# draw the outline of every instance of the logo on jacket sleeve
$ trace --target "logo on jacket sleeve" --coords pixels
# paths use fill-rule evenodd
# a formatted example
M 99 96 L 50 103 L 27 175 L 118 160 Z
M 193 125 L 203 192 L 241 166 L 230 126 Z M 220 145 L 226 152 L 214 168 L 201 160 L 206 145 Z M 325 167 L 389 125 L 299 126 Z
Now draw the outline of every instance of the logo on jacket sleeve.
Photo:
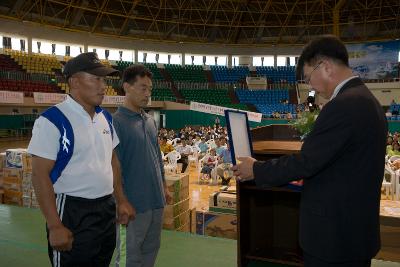
M 63 147 L 63 151 L 66 151 L 67 155 L 69 152 L 68 146 L 70 146 L 70 141 L 67 137 L 66 134 L 66 130 L 63 125 L 63 132 L 64 130 L 63 134 L 61 144 L 62 142 Z

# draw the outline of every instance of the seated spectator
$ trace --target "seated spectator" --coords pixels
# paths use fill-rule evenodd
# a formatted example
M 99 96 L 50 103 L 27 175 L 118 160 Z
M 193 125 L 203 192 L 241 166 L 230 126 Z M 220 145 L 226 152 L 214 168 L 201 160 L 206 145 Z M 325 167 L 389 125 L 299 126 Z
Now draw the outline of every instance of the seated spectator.
M 393 171 L 396 171 L 400 169 L 400 159 L 399 159 L 397 160 L 395 160 L 392 164 L 391 162 L 390 166 Z
M 208 145 L 204 142 L 206 142 L 206 138 L 205 137 L 201 137 L 201 141 L 198 145 L 199 149 L 200 149 L 200 153 L 204 155 L 208 150 Z
M 227 184 L 228 184 L 230 179 L 233 175 L 233 173 L 231 169 L 232 165 L 232 161 L 230 147 L 228 142 L 226 149 L 223 150 L 219 157 L 219 164 L 217 167 L 217 174 L 222 180 L 222 184 L 226 185 Z
M 200 143 L 201 141 L 200 135 L 196 135 L 195 140 L 193 140 L 194 146 L 197 146 L 197 148 Z
M 218 134 L 213 130 L 215 129 L 211 129 L 210 132 L 210 138 L 215 140 L 215 139 L 219 138 L 219 134 Z
M 389 158 L 393 156 L 400 156 L 400 146 L 399 142 L 393 142 L 393 143 L 390 147 L 390 145 L 387 146 L 387 150 L 386 151 Z
M 226 149 L 226 141 L 225 137 L 220 137 L 218 140 L 218 145 L 220 146 L 217 146 L 216 151 L 217 155 L 220 156 L 222 152 L 222 151 Z
M 172 145 L 167 143 L 167 138 L 168 137 L 164 136 L 160 138 L 160 149 L 164 154 L 165 155 L 169 153 L 170 152 L 175 150 L 173 146 Z
M 393 137 L 390 135 L 388 135 L 387 140 L 387 145 L 392 145 L 393 141 Z
M 201 171 L 202 177 L 201 175 L 201 180 L 206 180 L 211 178 L 211 172 L 215 167 L 215 166 L 218 161 L 218 160 L 215 149 L 210 149 L 210 154 L 206 154 L 206 155 L 203 159 L 203 166 Z
M 192 135 L 189 135 L 187 142 L 188 147 L 189 146 L 193 146 L 194 144 L 194 140 Z
M 182 163 L 182 168 L 181 173 L 183 173 L 186 171 L 188 164 L 188 156 L 193 154 L 191 147 L 186 145 L 187 140 L 183 139 L 177 141 L 176 151 L 180 153 L 182 159 L 178 160 L 178 163 Z

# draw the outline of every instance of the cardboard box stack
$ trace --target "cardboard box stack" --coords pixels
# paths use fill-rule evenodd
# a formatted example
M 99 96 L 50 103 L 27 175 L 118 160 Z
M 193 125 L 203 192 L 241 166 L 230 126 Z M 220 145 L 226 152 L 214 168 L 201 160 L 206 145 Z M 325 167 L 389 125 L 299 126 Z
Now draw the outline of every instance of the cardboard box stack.
M 189 174 L 172 174 L 165 177 L 166 181 L 167 189 L 171 198 L 164 209 L 164 217 L 163 228 L 165 229 L 181 231 L 186 232 L 190 232 L 190 215 L 191 213 L 189 207 Z
M 3 177 L 4 199 L 4 204 L 9 204 L 28 207 L 32 207 L 37 208 L 38 206 L 35 195 L 33 191 L 32 182 L 32 159 L 30 155 L 26 152 L 26 149 L 8 149 L 5 153 L 5 166 L 3 169 Z
M 237 239 L 237 216 L 234 214 L 219 213 L 210 211 L 206 212 L 198 211 L 196 214 L 196 233 L 200 235 L 204 235 L 216 237 L 226 238 L 233 239 Z
M 4 200 L 4 194 L 3 183 L 4 179 L 3 174 L 3 169 L 5 165 L 5 153 L 0 153 L 0 204 L 3 204 Z
M 237 239 L 237 227 L 236 204 L 236 186 L 225 186 L 220 188 L 220 191 L 212 193 L 209 197 L 209 211 L 200 211 L 196 212 L 196 233 L 201 235 L 205 235 L 233 239 Z
M 5 152 L 4 153 L 0 153 L 0 191 L 4 190 L 3 189 L 3 182 L 4 180 L 3 169 L 5 166 L 6 159 Z M 1 199 L 2 201 L 2 198 Z
M 220 192 L 215 192 L 209 195 L 209 211 L 217 212 L 221 213 L 236 214 L 236 188 L 232 187 L 222 187 Z

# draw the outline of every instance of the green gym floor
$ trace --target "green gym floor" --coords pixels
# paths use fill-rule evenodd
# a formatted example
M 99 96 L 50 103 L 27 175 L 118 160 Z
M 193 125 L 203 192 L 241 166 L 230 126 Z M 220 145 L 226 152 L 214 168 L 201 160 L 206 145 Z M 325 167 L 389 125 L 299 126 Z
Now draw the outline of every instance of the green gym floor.
M 45 232 L 44 221 L 39 210 L 4 205 L 0 205 L 0 266 L 15 267 L 41 267 L 50 266 L 47 254 L 47 242 L 45 236 Z M 161 247 L 157 260 L 156 267 L 232 267 L 236 266 L 236 240 L 207 237 L 178 232 L 167 231 L 163 231 Z M 372 266 L 379 267 L 400 267 L 400 263 L 394 263 L 378 261 L 374 261 Z M 260 266 L 268 266 L 264 265 L 253 264 L 252 267 Z M 267 265 L 271 267 L 276 265 Z

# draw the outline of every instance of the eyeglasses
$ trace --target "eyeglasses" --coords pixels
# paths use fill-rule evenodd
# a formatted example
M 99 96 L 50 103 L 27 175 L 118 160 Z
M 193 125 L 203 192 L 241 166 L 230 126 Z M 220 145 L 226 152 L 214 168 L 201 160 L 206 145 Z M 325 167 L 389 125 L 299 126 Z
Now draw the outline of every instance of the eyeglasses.
M 324 61 L 320 61 L 313 69 L 310 73 L 308 79 L 305 80 L 305 81 L 308 85 L 310 82 L 311 77 L 313 73 L 323 62 Z

